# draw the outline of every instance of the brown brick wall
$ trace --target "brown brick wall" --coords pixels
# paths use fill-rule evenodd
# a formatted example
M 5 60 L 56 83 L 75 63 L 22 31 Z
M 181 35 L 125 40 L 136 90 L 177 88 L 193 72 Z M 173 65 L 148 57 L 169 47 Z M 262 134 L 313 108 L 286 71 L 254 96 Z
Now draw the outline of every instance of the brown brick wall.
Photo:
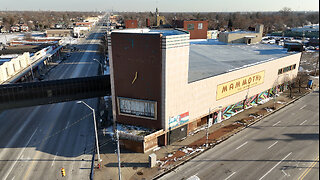
M 114 79 L 115 97 L 123 97 L 144 100 L 157 101 L 157 115 L 156 120 L 137 117 L 132 117 L 124 115 L 119 115 L 117 100 L 116 103 L 116 120 L 121 123 L 135 125 L 157 129 L 162 129 L 161 120 L 161 79 L 162 63 L 161 40 L 160 34 L 142 34 L 120 33 L 111 33 L 112 47 L 112 53 L 113 63 Z M 137 78 L 133 84 L 132 83 L 136 73 L 137 71 Z
M 188 31 L 190 34 L 190 39 L 207 39 L 208 22 L 209 21 L 184 21 L 184 30 Z M 194 30 L 188 30 L 188 24 L 193 24 L 194 26 Z M 203 24 L 202 29 L 198 29 L 198 24 L 201 23 Z
M 138 24 L 137 20 L 125 20 L 125 27 L 128 28 L 138 28 Z

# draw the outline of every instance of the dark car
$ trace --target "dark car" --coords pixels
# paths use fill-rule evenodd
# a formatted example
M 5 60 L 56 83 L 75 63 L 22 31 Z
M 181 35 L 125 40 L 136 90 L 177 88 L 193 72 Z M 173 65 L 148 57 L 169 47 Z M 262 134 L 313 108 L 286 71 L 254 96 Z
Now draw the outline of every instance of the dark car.
M 41 81 L 45 79 L 45 75 L 41 74 L 40 76 L 39 74 L 38 80 Z

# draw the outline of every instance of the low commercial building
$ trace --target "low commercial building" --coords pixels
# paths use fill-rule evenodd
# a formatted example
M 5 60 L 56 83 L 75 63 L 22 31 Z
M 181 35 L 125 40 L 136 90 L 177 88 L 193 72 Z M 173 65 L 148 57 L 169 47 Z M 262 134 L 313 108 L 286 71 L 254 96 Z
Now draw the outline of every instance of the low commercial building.
M 95 24 L 93 22 L 77 22 L 76 21 L 75 26 L 90 27 L 90 28 Z
M 45 33 L 46 35 L 46 37 L 67 37 L 72 36 L 72 31 L 74 30 L 70 29 L 47 29 Z
M 219 31 L 217 30 L 209 30 L 211 31 L 207 31 L 207 39 L 217 39 L 218 37 Z
M 173 22 L 172 23 L 174 28 L 182 28 L 190 33 L 190 39 L 207 39 L 208 35 L 207 33 L 208 29 L 208 21 L 204 21 L 186 20 L 173 20 Z
M 227 44 L 214 40 L 190 41 L 190 34 L 185 31 L 175 30 L 143 29 L 130 29 L 119 31 L 113 31 L 108 38 L 113 115 L 113 120 L 118 123 L 145 127 L 155 129 L 155 133 L 142 140 L 124 138 L 129 148 L 134 147 L 132 142 L 140 143 L 141 151 L 144 152 L 158 146 L 166 145 L 184 137 L 191 131 L 207 123 L 209 116 L 213 123 L 218 123 L 254 105 L 262 102 L 267 98 L 285 89 L 286 83 L 297 76 L 301 53 L 289 53 L 280 46 L 263 44 Z
M 138 21 L 136 20 L 125 20 L 125 27 L 126 29 L 133 28 L 138 28 Z
M 84 34 L 90 30 L 90 27 L 82 26 L 76 26 L 78 27 L 74 27 L 73 30 L 73 36 L 76 37 L 80 37 L 80 35 Z
M 255 29 L 255 31 L 239 31 L 223 32 L 219 33 L 219 41 L 227 43 L 244 43 L 249 44 L 256 43 L 260 43 L 262 38 L 263 30 L 264 25 L 257 25 Z

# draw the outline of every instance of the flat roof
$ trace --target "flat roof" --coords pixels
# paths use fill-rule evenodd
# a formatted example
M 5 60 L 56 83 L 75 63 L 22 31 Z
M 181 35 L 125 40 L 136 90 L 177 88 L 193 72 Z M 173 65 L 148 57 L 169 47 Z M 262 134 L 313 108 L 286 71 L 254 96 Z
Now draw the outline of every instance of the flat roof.
M 254 33 L 258 33 L 254 31 L 248 31 L 238 30 L 236 31 L 229 31 L 223 32 L 221 33 L 232 34 L 248 34 L 251 33 L 249 34 Z
M 243 44 L 228 44 L 220 42 L 217 40 L 191 40 L 190 45 L 189 66 L 188 79 L 189 83 L 218 75 L 229 72 L 270 61 L 290 55 L 296 52 L 287 52 L 287 49 L 283 48 L 282 46 L 266 44 L 253 44 L 249 45 Z
M 133 33 L 150 34 L 162 34 L 163 36 L 178 35 L 187 34 L 189 33 L 184 31 L 172 29 L 153 29 L 143 28 L 138 28 L 136 29 L 129 29 L 117 30 L 113 30 L 112 33 L 114 32 L 121 33 Z

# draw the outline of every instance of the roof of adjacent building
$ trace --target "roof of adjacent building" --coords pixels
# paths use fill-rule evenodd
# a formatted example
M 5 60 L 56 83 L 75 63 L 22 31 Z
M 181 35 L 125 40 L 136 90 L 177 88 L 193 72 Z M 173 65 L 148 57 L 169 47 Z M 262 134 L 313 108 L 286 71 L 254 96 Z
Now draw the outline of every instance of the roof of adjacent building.
M 221 74 L 233 71 L 255 65 L 274 60 L 283 57 L 290 55 L 292 52 L 288 53 L 286 49 L 281 46 L 276 45 L 264 44 L 253 44 L 249 45 L 243 44 L 228 44 L 220 42 L 217 40 L 213 40 L 202 40 L 190 41 L 189 69 L 188 81 L 192 82 L 211 77 Z
M 189 33 L 184 31 L 172 29 L 149 29 L 145 28 L 143 29 L 139 28 L 137 29 L 131 29 L 115 30 L 111 32 L 114 33 L 112 32 L 127 33 L 135 33 L 152 34 L 162 34 L 163 36 L 178 35 L 186 34 Z
M 229 31 L 223 32 L 221 33 L 230 34 L 245 34 L 256 33 L 258 32 L 252 31 L 245 31 L 240 30 L 236 31 Z

